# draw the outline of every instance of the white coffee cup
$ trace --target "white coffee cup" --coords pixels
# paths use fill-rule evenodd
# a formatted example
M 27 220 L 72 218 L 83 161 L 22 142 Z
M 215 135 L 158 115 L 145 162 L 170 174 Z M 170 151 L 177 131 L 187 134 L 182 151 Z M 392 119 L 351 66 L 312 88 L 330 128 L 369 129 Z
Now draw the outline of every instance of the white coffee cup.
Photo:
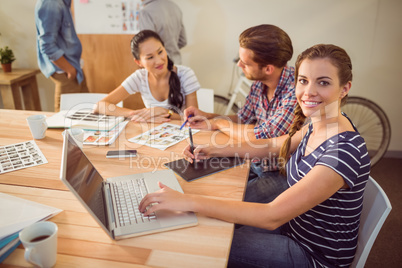
M 42 139 L 45 137 L 46 131 L 48 127 L 46 120 L 46 116 L 44 115 L 32 115 L 27 118 L 27 121 L 31 132 L 34 139 Z
M 50 267 L 54 266 L 56 262 L 57 252 L 57 236 L 58 228 L 56 224 L 52 222 L 46 221 L 41 221 L 43 222 L 38 222 L 31 225 L 22 230 L 19 234 L 19 237 L 22 243 L 25 248 L 25 254 L 24 256 L 27 261 L 39 267 Z
M 80 128 L 72 128 L 68 130 L 69 133 L 73 138 L 77 144 L 78 146 L 82 148 L 83 144 L 84 136 L 84 130 Z

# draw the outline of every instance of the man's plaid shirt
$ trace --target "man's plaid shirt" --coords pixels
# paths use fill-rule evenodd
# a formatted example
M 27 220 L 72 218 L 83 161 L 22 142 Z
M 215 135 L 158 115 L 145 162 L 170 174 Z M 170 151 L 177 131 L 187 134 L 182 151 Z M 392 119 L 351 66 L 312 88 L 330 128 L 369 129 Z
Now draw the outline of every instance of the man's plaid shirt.
M 263 139 L 281 136 L 288 133 L 294 117 L 294 110 L 297 102 L 295 92 L 294 67 L 285 66 L 282 72 L 280 80 L 272 98 L 270 102 L 268 101 L 267 94 L 267 87 L 259 81 L 256 81 L 252 84 L 250 92 L 245 103 L 237 115 L 243 123 L 250 124 L 255 124 L 254 132 L 257 139 Z

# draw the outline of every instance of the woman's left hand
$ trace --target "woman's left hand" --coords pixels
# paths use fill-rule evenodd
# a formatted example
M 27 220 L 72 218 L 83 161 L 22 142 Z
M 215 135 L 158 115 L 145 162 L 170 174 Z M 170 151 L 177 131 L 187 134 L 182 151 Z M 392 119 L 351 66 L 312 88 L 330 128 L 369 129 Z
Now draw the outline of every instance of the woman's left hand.
M 137 110 L 135 110 L 131 112 L 129 118 L 130 116 L 131 121 L 138 122 L 150 122 L 161 123 L 170 121 L 169 116 L 168 110 L 164 108 L 160 107 L 154 107 L 150 108 L 145 108 Z

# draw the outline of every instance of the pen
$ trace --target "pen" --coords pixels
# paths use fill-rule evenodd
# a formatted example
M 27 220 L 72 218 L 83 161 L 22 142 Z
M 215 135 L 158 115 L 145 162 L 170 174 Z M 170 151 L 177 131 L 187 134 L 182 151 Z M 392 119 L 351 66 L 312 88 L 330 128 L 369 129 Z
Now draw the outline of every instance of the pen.
M 194 146 L 193 141 L 191 128 L 189 128 L 189 132 L 190 144 L 190 151 L 193 155 L 194 153 Z
M 179 130 L 183 130 L 181 129 L 188 123 L 188 119 L 191 117 L 193 117 L 193 115 L 189 115 L 186 120 L 181 126 Z

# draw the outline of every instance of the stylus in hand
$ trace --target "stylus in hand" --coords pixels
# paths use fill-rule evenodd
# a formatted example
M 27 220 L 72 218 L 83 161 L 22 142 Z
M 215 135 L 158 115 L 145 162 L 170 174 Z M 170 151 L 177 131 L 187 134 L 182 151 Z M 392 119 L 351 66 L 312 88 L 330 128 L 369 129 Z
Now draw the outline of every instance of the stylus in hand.
M 190 145 L 190 151 L 193 155 L 194 153 L 194 146 L 193 141 L 191 128 L 189 126 L 189 131 Z

